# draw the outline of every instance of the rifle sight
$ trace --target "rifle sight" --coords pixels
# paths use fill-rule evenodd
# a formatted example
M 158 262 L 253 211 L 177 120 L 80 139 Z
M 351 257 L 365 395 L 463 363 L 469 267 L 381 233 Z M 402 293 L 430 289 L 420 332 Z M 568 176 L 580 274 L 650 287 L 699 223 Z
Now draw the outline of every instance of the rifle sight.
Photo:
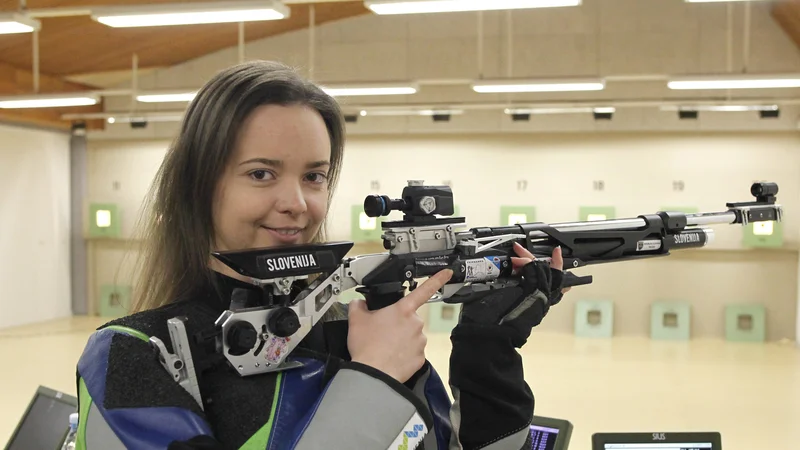
M 751 187 L 751 194 L 756 197 L 758 202 L 774 202 L 774 198 L 777 194 L 779 190 L 777 183 L 771 182 L 755 182 Z
M 365 198 L 364 205 L 364 212 L 370 217 L 388 216 L 393 211 L 402 211 L 406 216 L 417 217 L 431 217 L 435 215 L 445 216 L 454 215 L 453 193 L 449 186 L 425 186 L 422 181 L 409 181 L 407 185 L 403 190 L 401 199 L 393 199 L 386 195 L 370 195 Z

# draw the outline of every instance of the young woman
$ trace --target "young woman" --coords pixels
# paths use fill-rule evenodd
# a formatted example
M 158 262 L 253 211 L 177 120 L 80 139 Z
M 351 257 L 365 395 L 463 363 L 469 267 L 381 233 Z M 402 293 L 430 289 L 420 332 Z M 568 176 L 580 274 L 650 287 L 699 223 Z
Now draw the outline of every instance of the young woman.
M 172 350 L 166 321 L 183 315 L 189 337 L 213 328 L 215 320 L 230 306 L 233 290 L 259 292 L 251 282 L 209 256 L 210 252 L 325 241 L 324 223 L 343 160 L 345 133 L 342 115 L 335 100 L 282 64 L 258 61 L 231 67 L 212 78 L 188 107 L 180 132 L 168 151 L 153 186 L 142 255 L 136 313 L 104 325 L 91 336 L 77 366 L 80 420 L 77 448 L 86 449 L 411 449 L 528 449 L 534 398 L 524 378 L 518 349 L 562 293 L 560 251 L 554 252 L 551 267 L 518 247 L 514 262 L 524 281 L 520 288 L 467 304 L 451 337 L 453 345 L 449 375 L 455 401 L 452 405 L 438 374 L 425 359 L 423 322 L 415 311 L 450 279 L 450 270 L 439 272 L 394 305 L 370 312 L 361 300 L 332 308 L 290 357 L 305 364 L 300 368 L 242 378 L 224 361 L 192 353 L 198 370 L 202 406 L 163 368 L 148 338 L 157 337 Z

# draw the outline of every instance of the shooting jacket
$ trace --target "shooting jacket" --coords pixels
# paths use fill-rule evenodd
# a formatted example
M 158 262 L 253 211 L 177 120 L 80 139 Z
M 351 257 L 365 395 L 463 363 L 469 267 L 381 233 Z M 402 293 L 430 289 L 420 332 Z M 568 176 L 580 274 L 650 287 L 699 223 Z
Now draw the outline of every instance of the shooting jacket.
M 188 336 L 210 328 L 228 306 L 233 288 L 257 289 L 251 285 L 216 273 L 217 282 L 166 306 L 113 320 L 93 332 L 77 365 L 79 411 L 77 450 L 156 449 L 182 450 L 255 449 L 326 449 L 357 450 L 416 449 L 433 450 L 465 449 L 518 450 L 531 448 L 529 425 L 533 415 L 533 395 L 522 377 L 521 359 L 501 329 L 455 329 L 452 334 L 453 348 L 449 378 L 455 402 L 451 403 L 440 377 L 429 362 L 409 381 L 403 384 L 373 368 L 350 361 L 347 349 L 347 313 L 331 314 L 318 324 L 289 358 L 305 363 L 302 368 L 241 378 L 225 361 L 197 374 L 204 408 L 164 370 L 147 339 L 155 335 L 173 352 L 166 321 L 177 316 L 185 316 Z M 203 365 L 193 353 L 195 366 Z

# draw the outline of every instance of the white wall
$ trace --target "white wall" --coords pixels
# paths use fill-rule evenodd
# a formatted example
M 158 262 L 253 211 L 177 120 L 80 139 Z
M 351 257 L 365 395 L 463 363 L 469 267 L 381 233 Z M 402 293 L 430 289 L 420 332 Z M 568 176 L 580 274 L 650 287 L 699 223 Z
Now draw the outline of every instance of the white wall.
M 510 29 L 504 11 L 484 13 L 483 58 L 479 65 L 477 13 L 462 13 L 397 16 L 366 15 L 316 27 L 313 79 L 324 83 L 341 82 L 448 79 L 471 80 L 481 77 L 559 77 L 684 74 L 738 72 L 763 73 L 800 71 L 800 51 L 769 14 L 769 2 L 742 2 L 734 4 L 732 63 L 727 62 L 727 3 L 690 4 L 679 0 L 587 0 L 579 7 L 514 11 Z M 596 122 L 588 115 L 565 115 L 534 118 L 531 122 L 513 122 L 499 109 L 485 111 L 470 110 L 446 123 L 432 123 L 430 118 L 364 117 L 348 127 L 350 134 L 560 132 L 628 131 L 797 130 L 799 108 L 795 105 L 785 107 L 779 119 L 759 120 L 756 113 L 703 113 L 699 120 L 679 120 L 674 112 L 662 112 L 656 107 L 618 109 L 613 121 Z M 664 81 L 612 82 L 601 92 L 499 95 L 476 94 L 466 85 L 436 86 L 424 85 L 416 95 L 340 99 L 347 109 L 357 110 L 364 104 L 415 104 L 457 107 L 461 104 L 592 101 L 608 100 L 745 99 L 797 99 L 800 90 L 704 91 L 668 91 Z M 138 78 L 140 89 L 175 89 L 198 88 L 216 72 L 239 61 L 234 47 Z M 245 54 L 248 59 L 272 59 L 291 64 L 305 74 L 310 70 L 308 30 L 302 30 L 246 44 Z M 91 136 L 95 139 L 128 139 L 169 138 L 177 128 L 176 123 L 151 123 L 147 129 L 133 130 L 126 124 L 117 123 Z M 744 65 L 744 7 L 751 7 L 750 52 Z M 129 112 L 129 97 L 111 97 L 106 103 L 107 111 Z M 137 110 L 181 111 L 186 104 L 138 104 Z M 507 32 L 511 30 L 511 52 L 509 58 Z
M 349 141 L 342 184 L 332 211 L 332 239 L 348 239 L 350 205 L 361 204 L 374 178 L 380 181 L 382 194 L 399 195 L 407 178 L 421 178 L 433 183 L 452 180 L 457 202 L 471 225 L 497 225 L 499 204 L 528 203 L 537 207 L 538 219 L 549 222 L 576 220 L 578 205 L 615 205 L 620 217 L 652 212 L 666 205 L 689 205 L 712 211 L 724 209 L 726 201 L 748 200 L 750 182 L 767 178 L 781 183 L 780 199 L 786 205 L 786 248 L 774 251 L 751 251 L 740 248 L 741 229 L 719 226 L 713 252 L 686 252 L 671 259 L 596 268 L 597 284 L 580 290 L 583 297 L 613 298 L 622 305 L 618 333 L 646 334 L 648 302 L 664 297 L 683 298 L 695 304 L 697 335 L 719 336 L 725 302 L 762 301 L 768 305 L 768 338 L 795 337 L 798 283 L 798 216 L 794 211 L 798 196 L 798 105 L 782 107 L 780 119 L 762 120 L 754 113 L 701 113 L 699 120 L 678 120 L 677 115 L 654 107 L 618 109 L 613 121 L 595 121 L 588 115 L 535 116 L 530 122 L 513 122 L 499 110 L 469 110 L 447 122 L 434 123 L 426 117 L 363 117 L 348 126 Z M 501 77 L 551 77 L 790 72 L 800 71 L 800 51 L 770 16 L 768 2 L 733 3 L 732 50 L 728 61 L 728 3 L 689 4 L 679 0 L 585 0 L 581 7 L 514 11 L 510 24 L 504 11 L 483 14 L 483 59 L 478 58 L 478 16 L 474 13 L 402 16 L 367 15 L 317 27 L 313 62 L 309 58 L 309 34 L 306 29 L 246 44 L 247 59 L 271 59 L 289 63 L 321 83 L 369 81 L 496 78 Z M 140 198 L 178 124 L 152 122 L 147 128 L 133 130 L 126 124 L 110 124 L 105 131 L 90 133 L 91 200 L 122 202 L 124 232 L 129 233 Z M 666 90 L 664 81 L 610 82 L 602 92 L 501 95 L 474 94 L 467 85 L 424 86 L 417 95 L 339 99 L 347 110 L 365 105 L 405 104 L 447 106 L 501 103 L 649 100 L 746 99 L 783 100 L 800 98 L 800 90 L 679 92 Z M 138 78 L 140 89 L 190 89 L 199 87 L 215 73 L 239 60 L 234 47 Z M 110 282 L 124 248 L 118 242 L 97 242 L 93 285 Z M 544 326 L 571 331 L 571 309 L 563 309 Z M 533 185 L 556 188 L 557 196 L 534 190 L 516 192 L 516 180 L 525 178 Z M 139 104 L 136 110 L 181 111 L 186 104 Z M 110 98 L 106 111 L 130 112 L 128 98 Z M 749 54 L 744 56 L 744 10 L 750 6 Z M 591 190 L 594 179 L 604 179 L 607 188 L 602 194 Z M 672 180 L 684 180 L 684 192 L 672 192 Z M 120 191 L 110 191 L 114 178 L 122 181 Z M 143 167 L 140 175 L 130 167 Z
M 71 314 L 70 273 L 70 181 L 69 134 L 0 125 L 0 253 L 3 257 L 0 263 L 0 328 L 67 317 Z
M 499 205 L 529 205 L 537 208 L 537 220 L 551 223 L 578 220 L 578 206 L 616 206 L 617 218 L 655 212 L 666 206 L 694 206 L 705 212 L 724 211 L 726 202 L 749 200 L 752 180 L 768 179 L 780 184 L 779 198 L 786 210 L 784 226 L 786 248 L 762 252 L 742 248 L 742 227 L 718 225 L 713 249 L 679 254 L 662 261 L 634 262 L 579 271 L 596 275 L 594 285 L 578 289 L 570 298 L 608 298 L 618 303 L 617 334 L 647 334 L 649 303 L 659 299 L 683 299 L 693 304 L 696 336 L 721 336 L 725 303 L 760 301 L 768 307 L 768 337 L 794 339 L 796 310 L 800 184 L 800 155 L 796 151 L 800 138 L 797 133 L 747 134 L 704 134 L 546 135 L 539 134 L 487 135 L 463 137 L 435 135 L 351 137 L 347 146 L 341 182 L 331 213 L 331 240 L 350 239 L 350 207 L 362 204 L 365 196 L 372 193 L 370 181 L 380 181 L 380 193 L 397 197 L 408 179 L 422 179 L 431 184 L 452 181 L 456 203 L 470 226 L 500 226 Z M 90 142 L 90 202 L 119 202 L 123 217 L 123 234 L 129 235 L 143 197 L 169 142 L 165 141 L 131 142 Z M 112 283 L 125 253 L 120 243 L 95 243 L 95 284 Z M 572 306 L 567 303 L 542 328 L 570 332 L 572 328 Z M 598 193 L 592 189 L 593 180 L 605 180 L 606 190 Z M 672 180 L 684 180 L 686 188 L 681 192 L 672 191 Z M 528 180 L 528 192 L 517 192 L 516 181 Z M 113 181 L 120 181 L 120 190 L 112 191 Z

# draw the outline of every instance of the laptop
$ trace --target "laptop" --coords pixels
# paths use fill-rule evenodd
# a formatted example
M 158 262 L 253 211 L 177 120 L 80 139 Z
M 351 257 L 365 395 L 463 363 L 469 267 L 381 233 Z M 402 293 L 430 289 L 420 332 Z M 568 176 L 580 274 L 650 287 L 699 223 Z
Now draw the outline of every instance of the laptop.
M 595 433 L 592 437 L 592 450 L 722 450 L 721 434 L 717 432 L 640 432 L 635 433 Z
M 573 425 L 568 421 L 554 418 L 539 416 L 534 416 L 530 429 L 532 441 L 531 450 L 567 450 L 570 441 Z
M 69 415 L 77 411 L 78 401 L 76 397 L 43 386 L 39 386 L 36 392 L 28 405 L 4 450 L 59 450 L 69 430 Z

